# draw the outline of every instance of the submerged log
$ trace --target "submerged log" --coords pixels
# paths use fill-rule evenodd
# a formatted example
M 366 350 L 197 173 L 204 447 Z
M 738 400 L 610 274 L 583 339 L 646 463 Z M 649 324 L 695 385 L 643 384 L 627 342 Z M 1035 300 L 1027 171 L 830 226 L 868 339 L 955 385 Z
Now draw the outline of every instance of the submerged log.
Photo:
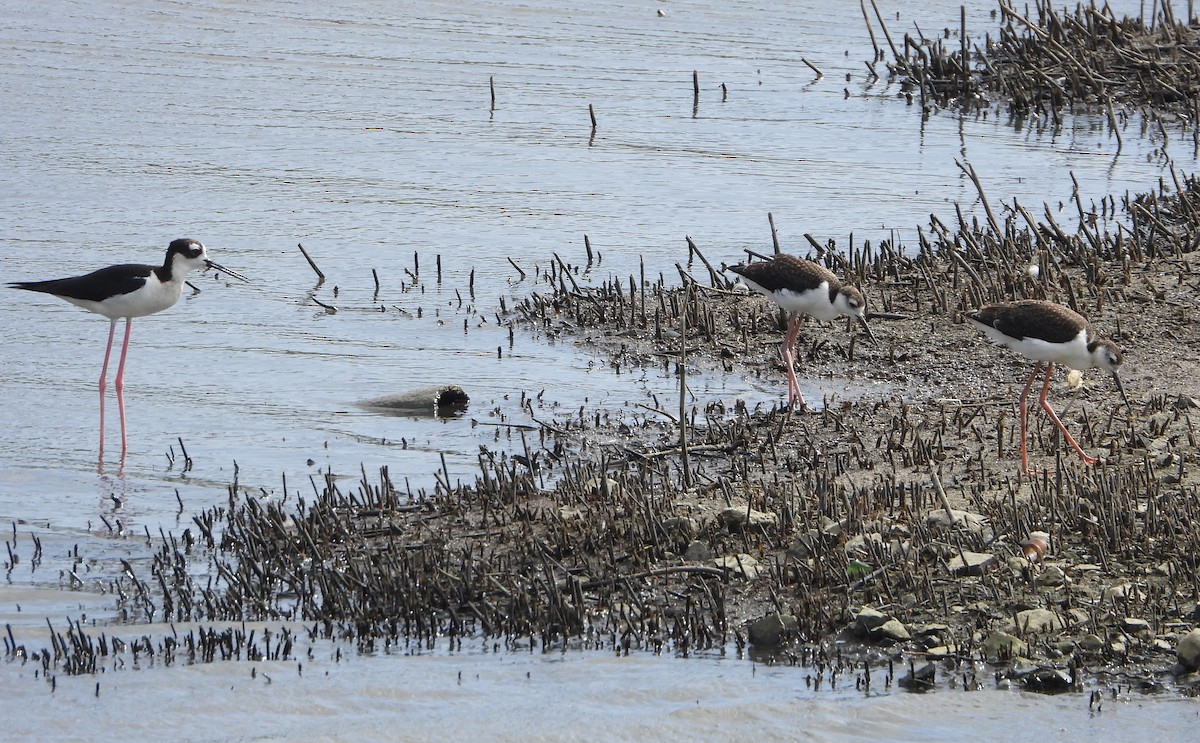
M 469 405 L 469 396 L 459 385 L 442 385 L 422 388 L 393 394 L 359 402 L 360 406 L 390 415 L 407 416 L 433 416 L 444 417 L 460 415 Z

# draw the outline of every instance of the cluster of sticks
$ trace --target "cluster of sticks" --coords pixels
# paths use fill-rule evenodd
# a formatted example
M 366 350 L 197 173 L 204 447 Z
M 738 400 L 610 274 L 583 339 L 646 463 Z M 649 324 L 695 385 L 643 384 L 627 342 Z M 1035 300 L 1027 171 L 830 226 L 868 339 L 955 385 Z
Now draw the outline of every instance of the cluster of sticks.
M 1117 17 L 1110 7 L 1079 3 L 1073 11 L 1055 9 L 1051 0 L 1037 0 L 1029 17 L 1002 0 L 999 4 L 1001 26 L 997 39 L 986 38 L 982 49 L 969 41 L 964 10 L 956 44 L 948 28 L 940 38 L 928 38 L 918 30 L 916 39 L 905 33 L 902 48 L 892 45 L 894 60 L 889 66 L 890 73 L 907 78 L 918 91 L 923 105 L 934 104 L 944 107 L 956 101 L 987 105 L 988 100 L 1006 100 L 1014 116 L 1041 115 L 1057 123 L 1062 112 L 1077 104 L 1106 109 L 1115 132 L 1117 122 L 1113 107 L 1146 105 L 1158 111 L 1171 111 L 1194 123 L 1200 120 L 1197 99 L 1200 92 L 1200 27 L 1194 25 L 1190 1 L 1185 22 L 1177 19 L 1169 0 L 1157 4 L 1151 17 Z

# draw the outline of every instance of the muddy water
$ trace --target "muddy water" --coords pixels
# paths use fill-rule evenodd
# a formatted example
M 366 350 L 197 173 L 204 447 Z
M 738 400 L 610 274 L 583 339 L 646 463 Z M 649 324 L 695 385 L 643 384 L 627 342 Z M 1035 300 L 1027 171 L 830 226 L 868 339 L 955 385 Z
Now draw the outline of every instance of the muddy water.
M 7 292 L 0 297 L 0 401 L 0 523 L 19 558 L 0 593 L 4 620 L 33 632 L 48 617 L 118 621 L 101 591 L 104 577 L 148 558 L 147 533 L 180 532 L 199 509 L 223 501 L 234 476 L 248 493 L 277 498 L 311 493 L 310 479 L 328 471 L 353 479 L 384 466 L 414 489 L 429 488 L 444 459 L 451 478 L 471 478 L 479 444 L 519 452 L 519 435 L 492 424 L 563 419 L 585 406 L 616 416 L 674 394 L 675 380 L 653 371 L 614 371 L 583 347 L 510 333 L 496 322 L 499 300 L 549 288 L 537 278 L 556 254 L 582 268 L 586 233 L 598 259 L 580 282 L 638 273 L 673 278 L 690 235 L 714 263 L 769 247 L 769 211 L 785 245 L 803 253 L 806 240 L 911 238 L 930 212 L 950 219 L 955 201 L 974 212 L 976 192 L 954 163 L 966 158 L 983 177 L 992 201 L 1049 202 L 1059 221 L 1070 223 L 1071 173 L 1090 196 L 1147 188 L 1166 175 L 1164 151 L 1185 169 L 1195 165 L 1189 142 L 1168 129 L 1167 141 L 1141 139 L 1133 123 L 1120 156 L 1101 121 L 1073 118 L 1060 130 L 1015 127 L 1003 117 L 937 115 L 926 121 L 865 69 L 872 52 L 857 3 L 693 3 L 633 4 L 473 2 L 442 9 L 427 4 L 143 2 L 112 6 L 87 0 L 69 5 L 9 4 L 1 30 L 0 264 L 8 280 L 57 277 L 120 261 L 156 262 L 169 238 L 187 235 L 206 241 L 216 259 L 254 278 L 249 287 L 194 276 L 198 290 L 167 313 L 135 322 L 125 391 L 131 449 L 122 469 L 115 458 L 115 406 L 110 399 L 109 456 L 97 474 L 96 389 L 106 322 L 51 298 Z M 621 694 L 635 679 L 646 688 L 625 737 L 662 718 L 653 693 L 666 687 L 710 701 L 705 714 L 683 706 L 670 723 L 688 737 L 771 718 L 801 698 L 814 712 L 814 737 L 837 738 L 841 705 L 806 693 L 793 676 L 764 700 L 744 689 L 750 666 L 726 661 L 677 666 L 657 660 L 507 659 L 469 655 L 413 661 L 494 680 L 527 665 L 585 699 Z M 472 710 L 466 721 L 482 728 L 519 701 L 502 680 L 460 697 L 397 658 L 366 658 L 258 690 L 262 705 L 286 710 L 290 699 L 319 693 L 333 709 L 357 707 L 379 688 Z M 466 416 L 454 419 L 380 417 L 354 406 L 357 400 L 445 382 L 461 384 L 474 400 Z M 249 672 L 236 666 L 113 676 L 151 707 L 195 697 L 208 684 L 226 690 Z M 69 733 L 74 722 L 23 669 L 0 665 L 3 705 L 48 704 L 40 734 Z M 880 3 L 893 36 L 958 26 L 959 2 Z M 776 400 L 783 387 L 737 378 L 692 378 L 696 399 Z M 920 722 L 928 702 L 848 696 L 863 718 Z M 1023 707 L 1026 714 L 1080 713 L 1079 699 L 1020 701 L 993 694 L 995 710 Z M 242 735 L 216 703 L 190 713 L 215 740 Z M 63 684 L 56 695 L 82 694 L 96 714 L 117 716 L 114 693 L 93 701 L 85 680 Z M 979 34 L 993 30 L 991 2 L 970 2 L 967 24 Z M 295 246 L 307 247 L 328 279 L 321 285 Z M 700 100 L 693 106 L 692 71 L 699 71 Z

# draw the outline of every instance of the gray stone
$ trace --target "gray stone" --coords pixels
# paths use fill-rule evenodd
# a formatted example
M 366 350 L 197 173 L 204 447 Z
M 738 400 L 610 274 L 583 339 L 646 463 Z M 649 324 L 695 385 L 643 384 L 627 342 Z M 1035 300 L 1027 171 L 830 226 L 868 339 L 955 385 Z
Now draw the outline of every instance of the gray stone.
M 1049 694 L 1065 692 L 1071 688 L 1072 684 L 1071 676 L 1062 670 L 1051 668 L 1039 668 L 1021 679 L 1024 688 L 1030 691 Z
M 604 497 L 607 492 L 607 497 L 614 498 L 623 495 L 623 488 L 619 482 L 611 478 L 593 478 L 584 484 L 584 489 L 590 495 L 597 498 Z
M 989 634 L 982 644 L 988 661 L 1006 660 L 1025 655 L 1028 648 L 1026 643 L 1013 635 L 999 631 Z
M 795 636 L 798 629 L 798 621 L 795 616 L 775 613 L 764 616 L 747 624 L 747 631 L 750 643 L 757 646 L 774 646 Z
M 793 558 L 802 560 L 810 557 L 815 554 L 814 546 L 818 543 L 818 536 L 815 531 L 811 530 L 793 541 L 787 550 L 788 556 Z
M 736 555 L 729 555 L 717 558 L 712 561 L 715 566 L 741 575 L 748 580 L 752 580 L 758 577 L 759 573 L 759 561 L 747 553 L 740 553 Z
M 887 639 L 901 642 L 909 640 L 912 636 L 903 623 L 896 619 L 892 618 L 887 621 L 875 630 L 872 635 L 874 639 Z
M 900 687 L 912 692 L 923 692 L 933 688 L 935 684 L 936 670 L 936 665 L 932 663 L 928 663 L 919 668 L 912 668 L 909 673 L 899 679 L 897 683 Z
M 1183 668 L 1190 672 L 1200 670 L 1200 629 L 1194 629 L 1181 639 L 1176 648 L 1176 656 Z
M 1138 601 L 1145 600 L 1145 593 L 1139 588 L 1128 581 L 1124 581 L 1104 589 L 1102 593 L 1103 600 L 1108 601 L 1116 601 L 1126 599 L 1132 599 Z
M 948 514 L 945 509 L 938 509 L 930 512 L 926 519 L 926 524 L 931 527 L 946 528 L 961 528 L 974 532 L 982 532 L 987 528 L 988 520 L 984 515 L 953 509 Z
M 1047 566 L 1038 573 L 1034 580 L 1035 584 L 1042 587 L 1050 587 L 1061 586 L 1069 580 L 1064 572 L 1057 566 Z
M 748 530 L 762 530 L 773 529 L 778 526 L 778 518 L 777 514 L 742 508 L 725 508 L 717 514 L 718 521 L 727 529 L 732 532 Z
M 1030 609 L 1016 613 L 1016 629 L 1021 634 L 1047 634 L 1064 628 L 1064 623 L 1061 617 L 1054 612 L 1044 609 Z
M 872 640 L 908 641 L 912 635 L 902 622 L 890 616 L 868 607 L 862 609 L 855 618 L 859 633 Z
M 948 568 L 951 574 L 960 576 L 965 575 L 971 575 L 976 576 L 983 575 L 985 571 L 997 563 L 995 554 L 970 552 L 965 551 L 949 559 Z
M 707 544 L 701 541 L 693 540 L 687 547 L 683 555 L 684 559 L 693 562 L 704 562 L 712 559 L 713 554 Z
M 1151 625 L 1147 620 L 1131 617 L 1122 618 L 1121 625 L 1122 630 L 1131 635 L 1139 635 L 1142 633 L 1151 633 Z
M 1094 653 L 1102 651 L 1106 646 L 1104 640 L 1094 633 L 1089 633 L 1082 636 L 1078 642 L 1079 648 L 1085 651 Z
M 662 527 L 671 537 L 681 542 L 689 540 L 696 535 L 698 527 L 697 523 L 692 519 L 688 517 L 673 517 L 662 520 Z
M 872 608 L 864 607 L 855 617 L 856 622 L 864 633 L 869 633 L 887 622 L 892 617 Z

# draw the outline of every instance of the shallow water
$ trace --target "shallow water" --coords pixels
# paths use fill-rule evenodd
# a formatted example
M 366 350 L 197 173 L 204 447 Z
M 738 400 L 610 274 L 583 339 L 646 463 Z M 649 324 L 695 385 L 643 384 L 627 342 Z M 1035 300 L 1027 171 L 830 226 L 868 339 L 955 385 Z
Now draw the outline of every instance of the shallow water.
M 924 695 L 888 690 L 855 693 L 853 678 L 836 688 L 812 692 L 806 668 L 765 666 L 731 658 L 700 657 L 683 660 L 643 655 L 620 657 L 602 653 L 514 653 L 494 655 L 477 648 L 451 653 L 419 654 L 403 650 L 366 656 L 336 655 L 323 643 L 314 655 L 299 662 L 230 662 L 174 668 L 152 667 L 56 680 L 53 689 L 29 667 L 10 667 L 0 674 L 0 698 L 22 712 L 4 723 L 8 739 L 103 740 L 394 740 L 398 741 L 487 739 L 508 741 L 591 740 L 635 741 L 676 739 L 701 740 L 916 741 L 972 739 L 1013 743 L 1046 737 L 1065 743 L 1150 736 L 1163 741 L 1188 741 L 1200 715 L 1196 702 L 1175 697 L 1107 696 L 1097 709 L 1089 709 L 1087 695 L 1044 696 L 1007 691 L 943 691 Z
M 531 422 L 519 403 L 525 395 L 539 420 L 571 416 L 583 405 L 626 416 L 632 404 L 675 399 L 676 380 L 656 369 L 615 372 L 583 347 L 509 331 L 496 322 L 500 298 L 550 290 L 534 278 L 557 255 L 582 267 L 586 233 L 600 260 L 580 282 L 645 272 L 673 283 L 690 235 L 714 264 L 770 248 L 769 211 L 787 250 L 806 252 L 805 233 L 841 244 L 899 236 L 910 243 L 930 212 L 950 220 L 955 201 L 975 212 L 976 192 L 954 161 L 973 163 L 994 205 L 1016 198 L 1037 213 L 1046 201 L 1061 222 L 1071 223 L 1071 173 L 1087 197 L 1145 189 L 1168 175 L 1156 147 L 1194 168 L 1190 140 L 1144 141 L 1128 130 L 1120 157 L 1101 120 L 1072 117 L 1061 131 L 1014 127 L 1002 117 L 919 116 L 886 82 L 867 79 L 871 48 L 857 3 L 693 3 L 631 4 L 468 2 L 445 9 L 424 3 L 136 2 L 120 7 L 84 0 L 66 6 L 8 3 L 1 32 L 0 264 L 8 281 L 58 277 L 117 262 L 158 262 L 168 240 L 185 234 L 205 241 L 216 260 L 255 279 L 249 286 L 193 275 L 198 292 L 164 314 L 135 321 L 125 391 L 131 450 L 118 473 L 113 400 L 105 472 L 96 473 L 96 385 L 107 323 L 52 298 L 7 291 L 0 297 L 0 401 L 0 524 L 16 523 L 14 552 L 23 557 L 0 592 L 2 611 L 65 618 L 83 610 L 107 620 L 101 578 L 150 555 L 146 534 L 182 530 L 196 511 L 224 500 L 235 472 L 247 492 L 294 499 L 323 470 L 357 478 L 387 465 L 394 480 L 429 489 L 444 460 L 452 478 L 472 479 L 479 444 L 519 452 L 520 437 L 485 423 Z M 444 382 L 459 383 L 473 398 L 466 416 L 448 420 L 382 417 L 354 406 L 358 400 Z M 893 36 L 958 26 L 959 2 L 880 3 Z M 334 706 L 354 704 L 359 675 L 422 679 L 400 659 L 360 658 L 340 682 L 302 681 Z M 226 683 L 245 668 L 115 675 L 112 681 L 183 700 L 191 683 Z M 776 401 L 783 380 L 690 376 L 696 399 Z M 710 667 L 621 660 L 659 690 Z M 4 703 L 54 704 L 36 684 L 22 686 L 0 665 Z M 994 30 L 991 1 L 966 3 L 973 39 Z M 690 712 L 673 718 L 679 733 L 702 737 L 716 721 Z M 217 738 L 238 737 L 214 706 L 195 720 Z M 12 593 L 31 587 L 72 587 L 71 569 L 80 581 L 50 604 Z M 759 720 L 781 709 L 746 696 L 740 716 Z M 815 740 L 837 736 L 833 707 L 813 721 Z M 465 655 L 453 661 L 481 673 L 510 662 Z M 596 684 L 593 658 L 557 664 Z M 471 702 L 481 729 L 506 708 Z M 287 708 L 280 684 L 263 689 L 262 706 Z M 295 244 L 303 243 L 329 279 L 321 286 Z M 710 666 L 742 680 L 749 666 L 725 661 Z M 619 694 L 625 685 L 616 671 L 595 693 Z M 869 716 L 890 702 L 860 699 L 852 703 Z M 1054 705 L 991 694 L 997 705 Z M 32 565 L 33 536 L 43 542 L 42 562 Z M 703 88 L 693 110 L 692 70 Z M 490 109 L 488 78 L 496 80 L 496 109 Z M 106 693 L 92 708 L 113 715 Z M 181 440 L 193 465 L 184 473 Z M 818 80 L 801 57 L 825 72 Z M 522 282 L 509 257 L 530 275 Z M 599 123 L 592 137 L 589 103 Z

